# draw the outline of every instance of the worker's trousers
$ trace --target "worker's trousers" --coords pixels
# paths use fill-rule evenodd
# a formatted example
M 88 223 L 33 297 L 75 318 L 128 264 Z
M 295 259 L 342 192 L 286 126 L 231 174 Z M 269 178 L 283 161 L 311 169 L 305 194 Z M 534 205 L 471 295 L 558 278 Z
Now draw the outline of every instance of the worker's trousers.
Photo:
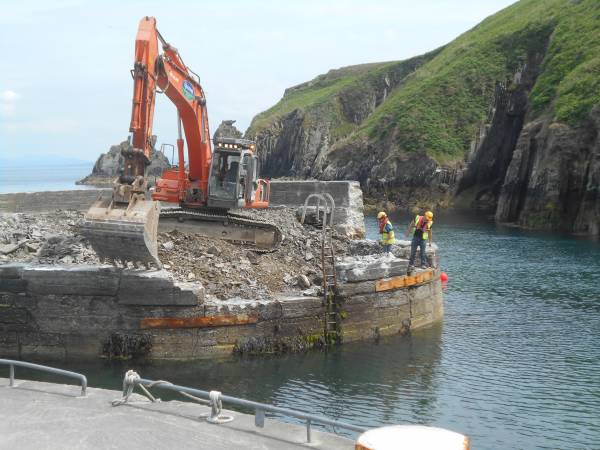
M 409 262 L 409 266 L 414 266 L 417 249 L 420 249 L 420 253 L 421 263 L 422 266 L 429 266 L 426 254 L 426 247 L 427 241 L 414 235 L 411 244 L 411 250 Z

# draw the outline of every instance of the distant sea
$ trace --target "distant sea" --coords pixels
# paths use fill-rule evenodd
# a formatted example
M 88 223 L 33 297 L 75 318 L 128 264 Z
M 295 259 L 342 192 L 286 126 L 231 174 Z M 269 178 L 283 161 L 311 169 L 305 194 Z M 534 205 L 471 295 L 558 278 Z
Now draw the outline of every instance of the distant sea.
M 80 189 L 89 189 L 95 187 L 89 186 L 79 186 L 74 183 L 91 173 L 94 162 L 63 162 L 59 163 L 47 162 L 35 162 L 28 164 L 23 161 L 0 161 L 0 193 L 32 192 Z

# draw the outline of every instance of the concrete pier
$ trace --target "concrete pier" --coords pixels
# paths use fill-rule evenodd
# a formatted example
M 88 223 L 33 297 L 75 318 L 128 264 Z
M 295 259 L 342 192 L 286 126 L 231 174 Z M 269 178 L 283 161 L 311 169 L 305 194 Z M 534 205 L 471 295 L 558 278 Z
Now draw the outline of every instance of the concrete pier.
M 111 406 L 112 401 L 121 398 L 121 392 L 92 388 L 88 388 L 86 397 L 80 397 L 80 388 L 76 386 L 17 380 L 14 387 L 9 387 L 9 380 L 0 377 L 0 447 L 26 449 L 97 449 L 101 448 L 156 449 L 174 448 L 181 449 L 245 449 L 252 448 L 289 450 L 303 448 L 328 449 L 354 449 L 353 441 L 336 435 L 312 430 L 310 444 L 306 443 L 306 430 L 304 426 L 289 424 L 266 418 L 264 428 L 255 427 L 254 416 L 227 410 L 222 413 L 235 417 L 232 422 L 217 425 L 208 423 L 205 419 L 210 413 L 210 408 L 196 403 L 173 401 L 152 403 L 145 397 L 134 394 L 128 404 L 115 407 Z

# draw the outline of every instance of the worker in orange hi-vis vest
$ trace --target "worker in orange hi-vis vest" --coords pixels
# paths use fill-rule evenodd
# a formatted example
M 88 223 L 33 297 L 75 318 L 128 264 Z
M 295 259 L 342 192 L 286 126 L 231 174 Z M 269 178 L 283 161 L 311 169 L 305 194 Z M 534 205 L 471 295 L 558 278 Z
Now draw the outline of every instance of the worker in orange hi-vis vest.
M 424 268 L 430 267 L 426 255 L 426 245 L 428 242 L 431 247 L 432 237 L 431 227 L 433 223 L 433 213 L 430 211 L 426 211 L 424 215 L 417 215 L 414 220 L 410 222 L 406 234 L 407 238 L 414 227 L 414 231 L 411 244 L 411 250 L 409 262 L 409 273 L 414 267 L 414 265 L 417 249 L 420 249 L 421 267 Z

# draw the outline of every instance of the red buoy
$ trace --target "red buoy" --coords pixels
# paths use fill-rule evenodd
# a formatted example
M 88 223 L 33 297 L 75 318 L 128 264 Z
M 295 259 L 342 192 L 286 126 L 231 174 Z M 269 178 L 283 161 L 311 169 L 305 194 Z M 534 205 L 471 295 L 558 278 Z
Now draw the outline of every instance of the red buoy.
M 440 277 L 441 282 L 446 283 L 448 280 L 448 276 L 445 272 L 441 272 Z

